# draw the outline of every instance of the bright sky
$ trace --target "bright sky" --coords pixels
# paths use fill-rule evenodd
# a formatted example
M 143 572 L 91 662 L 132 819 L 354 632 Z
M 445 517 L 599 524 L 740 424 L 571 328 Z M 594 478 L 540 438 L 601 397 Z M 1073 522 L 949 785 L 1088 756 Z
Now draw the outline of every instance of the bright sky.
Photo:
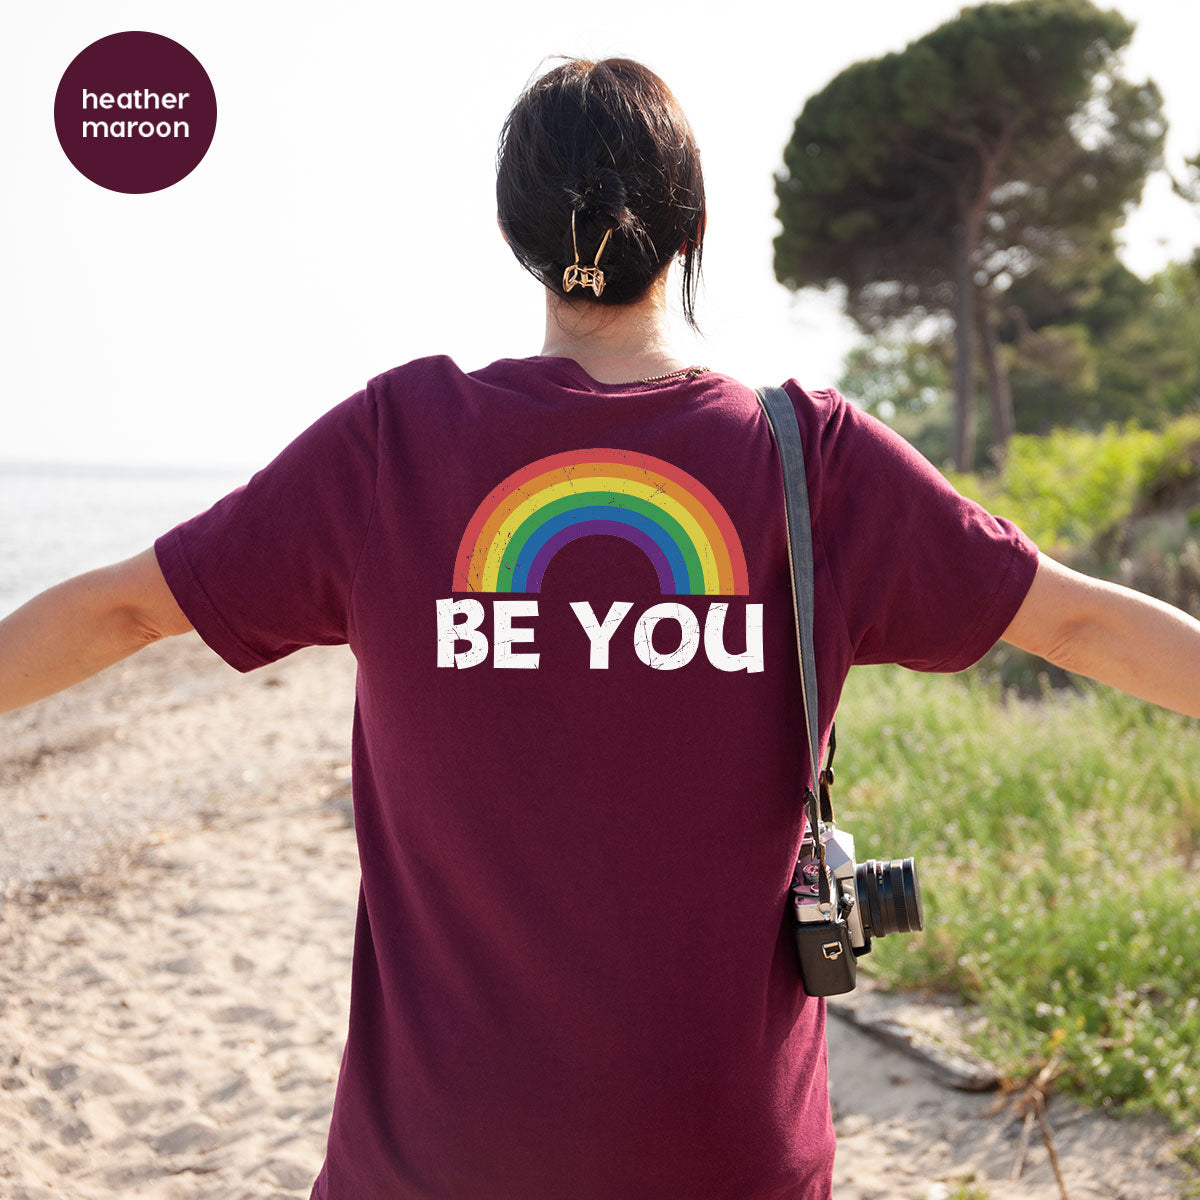
M 431 353 L 451 353 L 465 368 L 540 351 L 542 289 L 516 266 L 494 226 L 494 152 L 499 127 L 513 100 L 547 55 L 630 55 L 662 74 L 691 118 L 704 158 L 710 215 L 699 345 L 680 335 L 682 356 L 760 384 L 794 376 L 811 387 L 833 383 L 856 336 L 831 299 L 816 293 L 796 301 L 773 280 L 770 242 L 777 229 L 772 177 L 803 101 L 849 63 L 899 48 L 959 11 L 954 0 L 855 0 L 842 4 L 745 0 L 733 6 L 646 0 L 418 5 L 365 1 L 259 1 L 59 0 L 14 7 L 0 54 L 0 138 L 8 163 L 0 210 L 6 232 L 0 278 L 4 342 L 0 362 L 0 460 L 257 467 L 326 409 L 393 364 Z M 204 65 L 216 87 L 217 133 L 202 165 L 173 188 L 139 197 L 108 192 L 79 175 L 60 150 L 53 127 L 53 99 L 64 68 L 90 42 L 122 30 L 153 30 L 184 44 Z M 1125 63 L 1132 78 L 1153 77 L 1165 94 L 1171 165 L 1200 149 L 1200 76 L 1194 68 L 1200 9 L 1195 0 L 1119 0 L 1117 6 L 1139 25 Z M 1144 275 L 1200 245 L 1200 216 L 1174 197 L 1160 177 L 1127 227 L 1127 264 Z

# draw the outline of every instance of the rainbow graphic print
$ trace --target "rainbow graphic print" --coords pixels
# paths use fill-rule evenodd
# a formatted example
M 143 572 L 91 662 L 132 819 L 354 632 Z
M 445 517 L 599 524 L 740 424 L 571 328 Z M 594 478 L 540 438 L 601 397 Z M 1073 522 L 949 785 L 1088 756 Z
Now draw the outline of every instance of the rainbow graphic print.
M 478 506 L 461 539 L 454 570 L 453 589 L 460 592 L 538 593 L 548 564 L 562 547 L 577 539 L 598 534 L 620 537 L 640 548 L 655 567 L 662 594 L 703 595 L 748 595 L 747 566 L 741 542 L 722 504 L 693 477 L 659 458 L 623 450 L 597 448 L 572 451 L 539 459 L 502 480 Z

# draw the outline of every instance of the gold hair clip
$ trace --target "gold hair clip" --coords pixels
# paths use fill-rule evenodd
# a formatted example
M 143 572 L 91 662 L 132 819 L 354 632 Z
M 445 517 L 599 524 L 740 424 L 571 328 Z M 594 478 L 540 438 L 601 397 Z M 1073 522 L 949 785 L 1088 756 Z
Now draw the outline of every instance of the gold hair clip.
M 568 292 L 578 285 L 585 288 L 590 287 L 598 298 L 601 294 L 605 285 L 604 272 L 597 266 L 613 230 L 611 228 L 606 231 L 596 255 L 592 266 L 580 266 L 575 224 L 575 211 L 572 210 L 571 218 L 573 247 L 575 255 L 575 262 L 564 270 L 563 281 L 564 292 Z

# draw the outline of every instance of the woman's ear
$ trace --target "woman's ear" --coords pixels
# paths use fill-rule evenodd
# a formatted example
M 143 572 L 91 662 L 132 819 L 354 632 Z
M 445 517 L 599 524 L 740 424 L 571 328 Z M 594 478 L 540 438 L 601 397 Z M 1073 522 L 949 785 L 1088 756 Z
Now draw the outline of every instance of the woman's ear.
M 506 245 L 508 245 L 508 239 L 504 231 L 499 214 L 497 213 L 496 219 L 498 228 L 500 229 L 501 235 L 504 240 Z

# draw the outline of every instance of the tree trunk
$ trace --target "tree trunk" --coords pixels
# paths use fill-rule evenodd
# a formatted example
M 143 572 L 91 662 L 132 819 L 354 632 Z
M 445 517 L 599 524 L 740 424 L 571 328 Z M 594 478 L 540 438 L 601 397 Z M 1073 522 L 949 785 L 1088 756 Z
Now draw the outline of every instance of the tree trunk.
M 992 458 L 997 468 L 1002 466 L 1006 456 L 1008 442 L 1016 428 L 1009 376 L 1002 357 L 993 321 L 992 308 L 982 297 L 976 315 L 977 325 L 987 384 L 992 428 Z
M 967 213 L 963 213 L 955 238 L 955 401 L 953 439 L 952 446 L 955 469 L 964 473 L 970 471 L 974 464 L 976 444 L 976 430 L 974 389 L 974 286 L 971 269 L 972 252 L 971 223 Z
M 980 175 L 971 195 L 967 193 L 969 185 L 960 186 L 957 197 L 958 224 L 954 242 L 956 346 L 954 456 L 956 468 L 961 472 L 970 471 L 974 465 L 976 449 L 976 418 L 974 364 L 974 341 L 976 334 L 976 288 L 973 269 L 975 255 L 979 246 L 984 215 L 995 185 L 998 168 L 1011 146 L 1015 130 L 1010 126 L 1004 130 L 989 153 L 981 148 Z

